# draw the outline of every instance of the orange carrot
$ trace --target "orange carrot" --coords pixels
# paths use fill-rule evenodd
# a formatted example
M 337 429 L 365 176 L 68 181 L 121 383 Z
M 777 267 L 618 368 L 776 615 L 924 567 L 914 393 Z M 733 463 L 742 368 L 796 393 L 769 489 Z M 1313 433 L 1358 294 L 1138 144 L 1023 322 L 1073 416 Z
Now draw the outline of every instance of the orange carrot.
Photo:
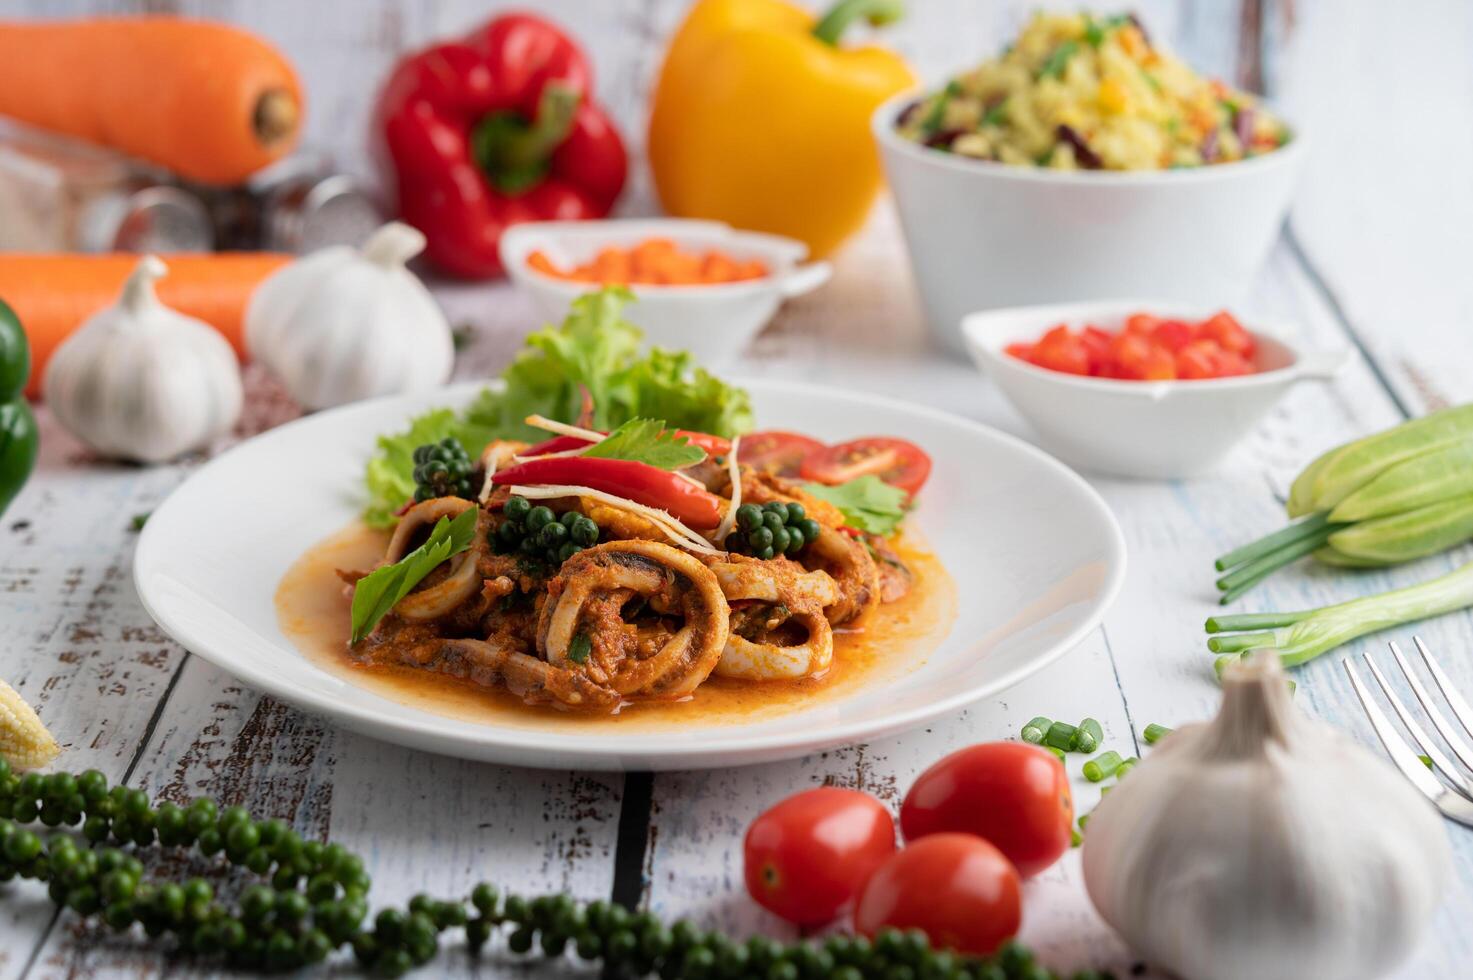
M 612 246 L 601 248 L 591 261 L 566 269 L 558 266 L 544 251 L 534 251 L 525 259 L 529 268 L 548 276 L 565 280 L 605 284 L 682 285 L 715 284 L 762 278 L 769 274 L 765 263 L 757 259 L 744 260 L 715 249 L 704 252 L 686 252 L 669 239 L 651 237 L 628 249 Z
M 287 153 L 295 143 L 302 117 L 303 97 L 293 68 L 277 50 L 254 35 L 229 25 L 167 16 L 91 18 L 73 21 L 0 22 L 0 113 L 32 125 L 107 146 L 160 165 L 190 179 L 211 184 L 235 184 Z
M 46 362 L 57 346 L 89 316 L 116 301 L 122 285 L 139 260 L 139 255 L 117 253 L 101 255 L 51 254 L 6 254 L 0 257 L 0 297 L 14 309 L 28 336 L 34 364 L 26 394 L 37 398 Z M 243 317 L 251 292 L 264 278 L 290 260 L 288 255 L 271 253 L 165 254 L 169 273 L 157 283 L 157 293 L 164 304 L 217 328 L 244 359 Z

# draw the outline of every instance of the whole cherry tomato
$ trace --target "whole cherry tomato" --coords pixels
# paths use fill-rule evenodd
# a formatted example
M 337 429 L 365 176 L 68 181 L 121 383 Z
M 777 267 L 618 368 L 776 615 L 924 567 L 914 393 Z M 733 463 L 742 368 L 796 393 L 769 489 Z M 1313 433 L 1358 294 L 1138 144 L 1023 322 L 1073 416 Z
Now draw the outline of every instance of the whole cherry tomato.
M 935 834 L 953 832 L 971 834 L 989 841 L 1008 857 L 1023 877 L 1032 877 L 1053 864 L 1070 847 L 1073 812 L 1071 792 L 1063 765 L 1052 754 L 1035 746 L 1018 742 L 993 742 L 968 747 L 947 756 L 919 775 L 903 802 L 899 821 L 907 843 Z
M 815 926 L 830 922 L 851 905 L 869 875 L 895 851 L 895 827 L 889 811 L 873 797 L 858 791 L 824 786 L 791 796 L 760 814 L 749 827 L 744 844 L 744 872 L 748 891 L 761 906 L 796 925 Z
M 968 834 L 944 833 L 927 836 L 896 853 L 870 876 L 855 907 L 854 930 L 870 936 L 887 927 L 902 929 L 917 928 L 925 932 L 934 948 L 949 948 L 965 954 L 988 955 L 1017 933 L 1021 920 L 1021 885 L 1018 873 L 1003 853 L 985 840 Z

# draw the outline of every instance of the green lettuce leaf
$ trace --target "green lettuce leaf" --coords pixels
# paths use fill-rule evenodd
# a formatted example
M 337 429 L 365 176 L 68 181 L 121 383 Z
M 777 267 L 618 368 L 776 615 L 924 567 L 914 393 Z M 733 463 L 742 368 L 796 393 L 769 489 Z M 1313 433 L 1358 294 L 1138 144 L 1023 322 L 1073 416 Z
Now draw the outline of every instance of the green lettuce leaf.
M 585 388 L 594 402 L 593 427 L 608 432 L 635 418 L 659 419 L 668 426 L 730 437 L 751 430 L 754 420 L 747 391 L 729 385 L 695 365 L 690 354 L 653 348 L 641 355 L 642 332 L 622 317 L 622 309 L 634 296 L 624 287 L 610 287 L 578 297 L 563 322 L 532 333 L 502 376 L 504 389 L 483 391 L 463 412 L 437 408 L 412 420 L 405 431 L 379 437 L 377 450 L 368 463 L 365 479 L 369 500 L 363 519 L 377 528 L 393 524 L 397 510 L 414 494 L 412 452 L 419 445 L 454 435 L 474 458 L 494 439 L 541 440 L 546 434 L 526 425 L 524 419 L 534 413 L 571 424 L 580 417 Z

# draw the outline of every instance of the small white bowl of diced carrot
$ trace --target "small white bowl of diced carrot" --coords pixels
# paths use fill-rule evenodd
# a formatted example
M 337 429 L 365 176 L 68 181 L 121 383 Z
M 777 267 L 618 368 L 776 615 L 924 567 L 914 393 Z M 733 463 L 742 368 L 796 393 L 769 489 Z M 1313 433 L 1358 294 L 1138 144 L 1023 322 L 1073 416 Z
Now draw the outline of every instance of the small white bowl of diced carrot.
M 1111 301 L 984 311 L 965 317 L 961 330 L 971 356 L 1037 432 L 1042 445 L 1072 464 L 1101 473 L 1144 478 L 1174 478 L 1194 475 L 1211 468 L 1248 432 L 1295 382 L 1330 379 L 1350 361 L 1351 350 L 1306 351 L 1285 339 L 1292 331 L 1255 319 L 1244 323 L 1230 312 L 1143 301 Z
M 550 319 L 561 320 L 574 298 L 605 285 L 626 285 L 635 297 L 623 313 L 628 320 L 641 328 L 650 344 L 691 352 L 699 363 L 719 366 L 741 353 L 786 300 L 817 288 L 829 279 L 832 270 L 826 262 L 804 263 L 808 249 L 802 242 L 780 236 L 737 230 L 718 222 L 678 219 L 531 222 L 514 226 L 503 235 L 500 248 L 503 264 L 514 283 L 527 290 Z

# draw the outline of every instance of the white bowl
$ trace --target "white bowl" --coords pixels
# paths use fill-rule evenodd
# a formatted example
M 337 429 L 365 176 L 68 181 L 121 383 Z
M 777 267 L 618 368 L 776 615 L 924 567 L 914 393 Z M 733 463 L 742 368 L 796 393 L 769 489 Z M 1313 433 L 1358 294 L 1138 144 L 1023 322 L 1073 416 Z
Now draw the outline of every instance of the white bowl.
M 833 269 L 826 261 L 800 265 L 808 251 L 806 244 L 783 236 L 737 230 L 721 222 L 676 219 L 530 222 L 514 226 L 503 234 L 498 251 L 512 281 L 530 292 L 548 317 L 561 321 L 573 300 L 595 286 L 551 277 L 527 266 L 527 256 L 540 249 L 562 268 L 590 261 L 601 248 L 612 245 L 628 248 L 652 237 L 669 238 L 683 249 L 703 251 L 714 248 L 741 259 L 761 259 L 770 271 L 764 278 L 724 284 L 677 286 L 631 285 L 636 300 L 625 309 L 626 318 L 642 328 L 649 344 L 691 352 L 703 366 L 719 365 L 735 359 L 770 320 L 784 300 L 814 290 L 828 280 Z
M 1292 126 L 1293 139 L 1282 149 L 1245 161 L 1181 170 L 1118 172 L 1074 172 L 1015 166 L 966 158 L 908 141 L 895 131 L 895 119 L 917 96 L 912 92 L 884 103 L 871 120 L 901 220 L 918 286 L 932 329 L 945 347 L 960 352 L 959 322 L 970 311 L 1034 304 L 1147 295 L 1222 308 L 1240 300 L 1275 239 L 1286 212 L 1304 146 L 1303 130 Z
M 1176 306 L 1150 299 L 1017 308 L 973 313 L 962 320 L 961 332 L 972 358 L 1038 432 L 1043 446 L 1074 465 L 1105 474 L 1150 478 L 1174 478 L 1194 475 L 1210 468 L 1234 446 L 1292 385 L 1304 379 L 1329 380 L 1351 361 L 1352 350 L 1305 352 L 1280 338 L 1287 332 L 1253 319 L 1243 325 L 1257 338 L 1259 374 L 1218 379 L 1167 381 L 1129 381 L 1078 376 L 1042 368 L 1005 353 L 1010 343 L 1036 341 L 1046 330 L 1062 322 L 1074 329 L 1089 323 L 1108 330 L 1118 329 L 1126 316 L 1139 310 L 1170 318 L 1201 320 L 1217 308 Z

